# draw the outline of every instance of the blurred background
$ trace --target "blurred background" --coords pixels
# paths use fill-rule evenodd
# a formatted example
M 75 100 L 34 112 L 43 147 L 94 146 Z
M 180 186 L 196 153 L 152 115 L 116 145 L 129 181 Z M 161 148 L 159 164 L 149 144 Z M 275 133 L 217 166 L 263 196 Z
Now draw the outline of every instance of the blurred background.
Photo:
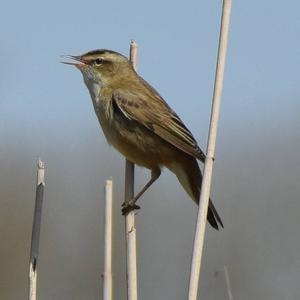
M 61 54 L 77 55 L 92 49 L 109 48 L 128 55 L 130 39 L 136 39 L 139 45 L 138 69 L 140 74 L 156 88 L 192 131 L 202 149 L 206 148 L 217 49 L 221 1 L 134 1 L 11 1 L 2 4 L 0 15 L 0 287 L 0 299 L 12 300 L 27 299 L 29 249 L 34 205 L 37 160 L 40 156 L 46 163 L 46 186 L 41 235 L 38 287 L 38 298 L 43 300 L 62 299 L 66 300 L 101 299 L 101 273 L 103 269 L 103 188 L 105 180 L 111 177 L 114 182 L 114 277 L 115 299 L 125 299 L 125 260 L 124 221 L 120 213 L 124 187 L 124 159 L 113 149 L 107 145 L 95 115 L 89 95 L 79 72 L 74 68 L 59 63 Z M 299 1 L 234 1 L 220 122 L 212 189 L 212 196 L 226 227 L 218 232 L 208 226 L 207 231 L 199 299 L 227 299 L 224 266 L 228 269 L 234 299 L 261 299 L 284 300 L 300 299 L 299 281 L 300 271 L 299 199 L 300 189 L 300 104 L 299 69 L 300 57 L 299 36 L 300 32 Z M 173 175 L 166 170 L 158 181 L 140 201 L 142 208 L 137 214 L 138 240 L 138 279 L 140 299 L 183 300 L 186 296 L 197 208 L 182 189 Z M 136 190 L 150 177 L 149 171 L 136 168 Z

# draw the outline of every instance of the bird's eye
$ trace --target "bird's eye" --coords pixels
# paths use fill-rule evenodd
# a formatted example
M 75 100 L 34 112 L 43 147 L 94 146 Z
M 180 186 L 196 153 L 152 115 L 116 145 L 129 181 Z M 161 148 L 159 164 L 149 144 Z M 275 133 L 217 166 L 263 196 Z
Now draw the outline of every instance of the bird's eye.
M 103 59 L 102 58 L 98 58 L 94 60 L 94 64 L 97 66 L 101 65 L 103 63 Z

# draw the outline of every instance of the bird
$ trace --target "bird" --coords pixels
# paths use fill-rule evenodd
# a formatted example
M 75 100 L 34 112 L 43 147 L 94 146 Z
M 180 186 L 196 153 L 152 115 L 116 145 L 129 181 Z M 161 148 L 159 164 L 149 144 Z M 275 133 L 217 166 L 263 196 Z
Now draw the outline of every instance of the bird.
M 138 74 L 127 57 L 115 51 L 106 49 L 98 49 L 90 51 L 78 56 L 69 55 L 65 56 L 72 61 L 63 61 L 63 63 L 74 66 L 81 72 L 85 84 L 90 94 L 95 111 L 107 142 L 133 163 L 151 170 L 151 178 L 136 196 L 122 204 L 122 211 L 125 215 L 132 210 L 141 208 L 135 203 L 145 191 L 160 177 L 162 168 L 166 168 L 175 174 L 183 188 L 195 203 L 199 204 L 200 193 L 202 180 L 202 174 L 197 161 L 204 163 L 206 156 L 200 148 L 192 134 L 180 118 L 155 89 Z M 207 218 L 210 225 L 218 230 L 220 224 L 223 228 L 223 223 L 211 199 L 209 199 Z

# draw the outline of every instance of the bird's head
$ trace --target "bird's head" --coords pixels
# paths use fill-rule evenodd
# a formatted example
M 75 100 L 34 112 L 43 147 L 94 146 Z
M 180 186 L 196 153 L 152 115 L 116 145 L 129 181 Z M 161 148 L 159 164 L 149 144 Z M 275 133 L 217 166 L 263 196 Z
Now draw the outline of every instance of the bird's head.
M 129 76 L 132 72 L 135 73 L 131 64 L 127 58 L 121 54 L 111 50 L 102 49 L 98 50 L 94 50 L 78 56 L 73 56 L 69 55 L 64 57 L 74 60 L 70 62 L 62 62 L 66 64 L 73 65 L 78 68 L 81 72 L 84 78 L 84 80 L 89 89 L 91 85 L 98 85 L 103 86 L 111 84 L 117 80 L 123 77 Z

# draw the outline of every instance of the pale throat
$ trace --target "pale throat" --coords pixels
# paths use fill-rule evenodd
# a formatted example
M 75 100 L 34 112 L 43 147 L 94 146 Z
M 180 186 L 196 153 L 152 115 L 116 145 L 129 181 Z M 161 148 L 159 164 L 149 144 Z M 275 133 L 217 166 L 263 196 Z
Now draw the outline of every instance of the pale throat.
M 94 104 L 98 104 L 100 100 L 100 93 L 103 86 L 102 82 L 99 79 L 95 80 L 95 78 L 90 78 L 92 77 L 88 76 L 90 74 L 83 74 L 84 80 L 85 83 L 89 91 L 91 97 L 94 103 Z

